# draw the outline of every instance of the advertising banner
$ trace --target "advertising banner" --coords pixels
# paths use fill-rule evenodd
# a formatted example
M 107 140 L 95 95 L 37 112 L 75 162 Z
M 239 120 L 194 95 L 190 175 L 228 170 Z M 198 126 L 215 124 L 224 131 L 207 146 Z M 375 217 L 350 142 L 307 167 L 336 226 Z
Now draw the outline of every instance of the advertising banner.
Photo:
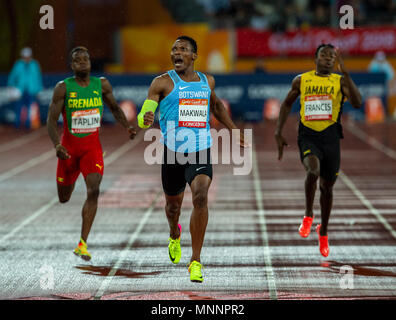
M 377 51 L 383 51 L 390 54 L 396 54 L 396 27 L 366 27 L 364 28 L 356 28 L 352 30 L 347 30 L 324 28 L 313 28 L 305 31 L 301 30 L 290 32 L 282 32 L 278 33 L 266 31 L 259 31 L 251 29 L 239 29 L 237 32 L 237 57 L 282 56 L 296 56 L 313 55 L 317 47 L 323 43 L 330 43 L 340 48 L 343 53 L 358 55 L 372 55 Z
M 232 116 L 237 119 L 248 121 L 261 121 L 263 117 L 263 107 L 266 102 L 275 99 L 281 101 L 285 98 L 293 80 L 296 74 L 234 74 L 232 75 L 215 75 L 216 85 L 215 91 L 217 96 L 225 101 L 230 107 Z M 106 75 L 113 86 L 114 96 L 120 104 L 133 105 L 139 113 L 144 101 L 147 97 L 147 92 L 152 81 L 157 74 L 152 75 Z M 381 99 L 386 107 L 387 93 L 385 83 L 385 76 L 381 74 L 360 73 L 351 75 L 365 100 L 370 97 L 377 97 Z M 52 96 L 53 89 L 57 82 L 71 75 L 44 75 L 44 89 L 38 96 L 38 102 L 40 106 L 41 122 L 45 123 L 48 109 Z M 13 105 L 13 97 L 9 92 L 9 88 L 4 87 L 6 76 L 2 75 L 0 79 L 0 122 L 6 122 L 11 123 L 14 116 Z M 106 106 L 103 118 L 104 122 L 114 122 L 113 116 Z M 355 111 L 348 102 L 344 106 L 344 112 Z M 299 98 L 293 106 L 293 112 L 299 112 Z M 359 111 L 363 115 L 364 109 Z

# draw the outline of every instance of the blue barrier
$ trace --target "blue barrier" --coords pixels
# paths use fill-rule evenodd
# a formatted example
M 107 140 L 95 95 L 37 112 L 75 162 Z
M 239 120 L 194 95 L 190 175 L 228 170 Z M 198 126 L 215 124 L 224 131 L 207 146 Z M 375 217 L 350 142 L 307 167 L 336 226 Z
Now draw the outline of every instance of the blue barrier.
M 296 74 L 235 74 L 231 75 L 215 75 L 217 96 L 228 101 L 230 105 L 233 117 L 239 119 L 246 121 L 261 121 L 263 117 L 263 108 L 264 104 L 267 99 L 276 98 L 282 101 L 291 87 L 291 83 Z M 103 75 L 107 77 L 113 86 L 114 94 L 118 102 L 128 100 L 133 102 L 139 111 L 143 102 L 147 96 L 148 89 L 155 75 Z M 385 77 L 383 74 L 361 73 L 353 73 L 352 77 L 356 83 L 364 99 L 370 96 L 376 96 L 382 99 L 384 106 L 386 106 L 387 94 L 385 82 Z M 38 101 L 40 108 L 40 117 L 43 124 L 46 119 L 48 107 L 52 96 L 52 92 L 56 83 L 70 76 L 70 74 L 45 74 L 43 77 L 44 89 L 38 96 Z M 8 75 L 0 74 L 0 123 L 12 122 L 13 110 L 13 104 L 7 100 L 6 84 Z M 344 113 L 354 112 L 357 118 L 362 117 L 364 110 L 355 111 L 348 102 L 344 106 Z M 114 122 L 113 118 L 108 108 L 105 108 L 104 118 L 104 122 Z M 298 112 L 300 108 L 298 98 L 293 107 L 292 112 Z

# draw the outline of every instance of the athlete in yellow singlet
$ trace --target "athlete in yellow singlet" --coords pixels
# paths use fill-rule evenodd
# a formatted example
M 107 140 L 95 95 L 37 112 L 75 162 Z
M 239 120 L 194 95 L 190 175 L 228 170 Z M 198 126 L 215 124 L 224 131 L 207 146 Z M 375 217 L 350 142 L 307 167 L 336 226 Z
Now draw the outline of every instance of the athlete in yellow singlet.
M 344 64 L 339 51 L 330 44 L 321 44 L 315 52 L 315 59 L 316 69 L 299 75 L 293 80 L 291 89 L 282 104 L 276 128 L 275 137 L 278 147 L 278 160 L 282 158 L 284 146 L 288 145 L 282 134 L 282 130 L 295 100 L 300 96 L 301 107 L 298 140 L 301 160 L 306 170 L 305 188 L 306 208 L 305 215 L 299 229 L 299 234 L 305 238 L 309 236 L 313 219 L 313 204 L 318 180 L 320 176 L 320 193 L 321 223 L 316 228 L 319 238 L 319 249 L 322 255 L 326 257 L 329 255 L 329 248 L 327 230 L 333 199 L 333 187 L 337 178 L 340 165 L 340 141 L 343 137 L 342 128 L 340 121 L 343 103 L 347 98 L 354 108 L 360 108 L 363 101 L 358 90 Z M 333 73 L 333 69 L 337 61 L 338 68 L 342 75 Z

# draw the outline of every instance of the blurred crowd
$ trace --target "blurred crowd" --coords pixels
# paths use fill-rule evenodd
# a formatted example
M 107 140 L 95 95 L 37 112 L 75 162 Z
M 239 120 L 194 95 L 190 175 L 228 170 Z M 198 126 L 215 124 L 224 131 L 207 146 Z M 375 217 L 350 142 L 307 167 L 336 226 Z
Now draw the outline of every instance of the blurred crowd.
M 396 23 L 396 0 L 195 0 L 195 4 L 193 1 L 184 1 L 184 6 L 191 6 L 191 15 L 184 15 L 180 17 L 181 19 L 200 20 L 206 20 L 210 22 L 214 28 L 237 27 L 250 27 L 262 30 L 283 31 L 287 31 L 302 28 L 329 26 L 337 27 L 338 21 L 340 16 L 339 9 L 342 5 L 351 5 L 354 10 L 354 20 L 355 26 L 359 26 L 392 24 Z M 180 9 L 180 5 L 179 1 L 171 1 L 161 0 L 167 3 L 168 7 L 172 10 L 172 3 L 175 5 L 174 10 Z

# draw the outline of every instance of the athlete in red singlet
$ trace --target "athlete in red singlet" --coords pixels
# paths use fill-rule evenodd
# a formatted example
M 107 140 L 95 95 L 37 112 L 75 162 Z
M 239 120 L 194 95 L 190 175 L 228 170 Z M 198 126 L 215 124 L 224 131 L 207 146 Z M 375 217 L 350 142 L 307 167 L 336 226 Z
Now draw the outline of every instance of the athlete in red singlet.
M 104 78 L 90 77 L 91 65 L 88 50 L 83 47 L 77 47 L 71 51 L 71 67 L 74 72 L 74 76 L 58 83 L 55 88 L 49 110 L 47 125 L 49 135 L 55 147 L 58 159 L 57 176 L 57 189 L 60 203 L 68 202 L 74 189 L 75 183 L 80 173 L 84 176 L 87 189 L 87 197 L 82 210 L 82 227 L 80 241 L 74 253 L 85 260 L 90 260 L 91 256 L 87 249 L 87 239 L 96 214 L 99 194 L 99 190 L 104 168 L 102 147 L 99 138 L 99 130 L 103 113 L 103 105 L 102 98 L 110 109 L 115 118 L 127 131 L 132 140 L 137 133 L 134 127 L 129 124 L 123 112 L 117 103 L 113 95 L 112 88 L 108 80 Z M 60 140 L 57 128 L 57 122 L 61 113 L 64 121 L 62 140 Z

